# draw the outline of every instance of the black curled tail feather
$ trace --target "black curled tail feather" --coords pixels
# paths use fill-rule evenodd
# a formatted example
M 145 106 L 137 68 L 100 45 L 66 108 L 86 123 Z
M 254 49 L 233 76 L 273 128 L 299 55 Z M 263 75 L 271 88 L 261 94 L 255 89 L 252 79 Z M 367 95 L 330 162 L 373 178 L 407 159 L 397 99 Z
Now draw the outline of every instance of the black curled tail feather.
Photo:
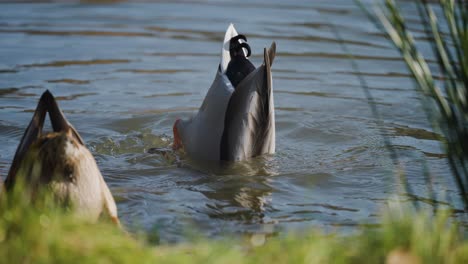
M 251 54 L 251 49 L 247 42 L 247 38 L 243 35 L 238 35 L 230 39 L 229 49 L 231 58 L 227 67 L 226 71 L 226 75 L 235 89 L 240 82 L 253 71 L 255 70 L 255 66 L 247 59 Z M 246 56 L 244 52 L 245 48 L 248 51 Z M 241 39 L 245 42 L 240 42 Z
M 242 55 L 243 57 L 250 57 L 251 53 L 251 49 L 249 45 L 247 43 L 247 39 L 244 35 L 240 34 L 230 39 L 230 43 L 229 48 L 231 58 L 236 57 L 234 56 Z M 245 56 L 244 51 L 243 53 L 243 49 L 244 47 L 247 51 L 247 56 Z M 245 42 L 239 42 L 239 40 L 243 40 Z

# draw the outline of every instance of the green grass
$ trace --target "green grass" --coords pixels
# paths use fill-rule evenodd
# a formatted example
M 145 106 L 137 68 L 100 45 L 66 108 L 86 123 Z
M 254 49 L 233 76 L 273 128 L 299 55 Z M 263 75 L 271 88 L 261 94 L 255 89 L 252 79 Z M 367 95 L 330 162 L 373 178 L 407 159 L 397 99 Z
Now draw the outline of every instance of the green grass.
M 276 237 L 257 236 L 232 239 L 226 238 L 214 241 L 199 239 L 186 243 L 175 245 L 155 245 L 148 242 L 148 238 L 143 235 L 130 235 L 104 219 L 98 223 L 89 223 L 67 210 L 56 208 L 50 199 L 35 199 L 32 204 L 23 191 L 13 191 L 9 196 L 2 195 L 0 201 L 0 263 L 185 263 L 383 263 L 391 253 L 417 259 L 423 263 L 468 263 L 468 243 L 464 240 L 458 226 L 450 220 L 447 213 L 439 212 L 437 216 L 409 213 L 398 208 L 383 217 L 382 227 L 376 229 L 362 228 L 357 234 L 346 236 L 335 234 L 324 234 L 316 230 Z

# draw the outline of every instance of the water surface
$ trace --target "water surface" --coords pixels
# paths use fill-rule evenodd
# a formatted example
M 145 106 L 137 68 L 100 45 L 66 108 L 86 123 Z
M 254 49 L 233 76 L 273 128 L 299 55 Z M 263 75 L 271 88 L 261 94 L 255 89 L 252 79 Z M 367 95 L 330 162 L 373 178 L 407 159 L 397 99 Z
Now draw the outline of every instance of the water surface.
M 2 4 L 0 10 L 0 168 L 0 175 L 6 175 L 17 146 L 41 93 L 48 89 L 56 96 L 67 117 L 78 130 L 95 156 L 104 176 L 116 199 L 122 222 L 128 226 L 158 231 L 162 242 L 180 241 L 193 231 L 213 238 L 225 234 L 275 233 L 286 230 L 298 230 L 312 228 L 355 230 L 357 223 L 378 223 L 378 214 L 388 198 L 397 193 L 400 199 L 409 203 L 409 198 L 399 190 L 395 169 L 371 111 L 369 101 L 357 77 L 358 70 L 366 81 L 383 121 L 382 129 L 398 155 L 400 167 L 406 174 L 416 195 L 427 197 L 423 167 L 427 165 L 439 192 L 438 200 L 445 201 L 445 194 L 456 198 L 456 190 L 448 179 L 450 173 L 442 150 L 426 119 L 408 73 L 396 50 L 351 1 L 253 1 L 241 4 L 235 1 L 162 2 L 154 4 L 119 3 L 110 5 L 48 4 Z M 252 61 L 258 66 L 262 61 L 263 48 L 276 40 L 278 52 L 273 67 L 273 81 L 276 107 L 277 153 L 224 167 L 195 163 L 165 151 L 147 152 L 152 148 L 164 149 L 170 147 L 175 118 L 186 118 L 196 112 L 215 75 L 225 29 L 232 22 L 248 38 L 253 52 Z M 358 69 L 353 69 L 346 49 L 354 56 Z M 409 3 L 402 3 L 409 14 L 417 14 Z M 415 30 L 420 28 L 413 16 Z M 423 37 L 419 30 L 415 39 Z

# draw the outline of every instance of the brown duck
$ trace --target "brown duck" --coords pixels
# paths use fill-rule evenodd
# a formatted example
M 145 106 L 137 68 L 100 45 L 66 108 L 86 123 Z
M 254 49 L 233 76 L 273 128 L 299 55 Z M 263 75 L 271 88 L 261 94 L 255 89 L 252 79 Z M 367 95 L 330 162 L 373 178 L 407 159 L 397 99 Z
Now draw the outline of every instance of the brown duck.
M 32 119 L 18 147 L 9 172 L 4 184 L 6 192 L 13 188 L 19 177 L 23 177 L 23 181 L 34 195 L 41 187 L 47 187 L 58 201 L 71 205 L 75 212 L 95 222 L 103 212 L 109 215 L 113 222 L 119 224 L 116 205 L 112 195 L 102 176 L 93 156 L 84 144 L 83 140 L 73 126 L 69 123 L 60 109 L 54 97 L 50 92 L 46 91 L 42 94 Z M 43 134 L 43 129 L 46 113 L 48 113 L 54 131 Z

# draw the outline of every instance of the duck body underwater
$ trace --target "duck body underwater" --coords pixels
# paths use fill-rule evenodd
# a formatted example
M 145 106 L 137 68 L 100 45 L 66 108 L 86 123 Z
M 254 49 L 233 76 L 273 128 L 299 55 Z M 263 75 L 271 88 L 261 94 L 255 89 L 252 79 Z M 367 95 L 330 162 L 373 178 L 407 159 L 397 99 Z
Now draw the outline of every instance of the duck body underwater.
M 4 187 L 7 192 L 12 190 L 19 181 L 23 182 L 33 199 L 35 194 L 42 190 L 50 191 L 56 200 L 64 204 L 70 205 L 76 213 L 92 221 L 96 221 L 103 212 L 109 216 L 115 224 L 119 224 L 116 205 L 113 197 L 100 171 L 92 154 L 86 147 L 82 139 L 76 130 L 66 119 L 52 94 L 48 90 L 42 94 L 32 119 L 24 134 L 18 147 L 7 177 L 4 183 Z M 53 132 L 43 133 L 44 122 L 47 112 L 52 124 Z
M 238 33 L 231 23 L 226 32 L 222 48 L 221 61 L 214 80 L 206 95 L 204 100 L 197 114 L 188 120 L 177 119 L 173 126 L 174 140 L 173 149 L 179 149 L 183 148 L 190 157 L 201 160 L 209 160 L 240 161 L 264 154 L 270 154 L 275 152 L 275 115 L 272 82 L 271 68 L 276 52 L 276 45 L 274 41 L 269 49 L 264 49 L 263 64 L 257 68 L 248 60 L 251 50 L 246 37 Z

